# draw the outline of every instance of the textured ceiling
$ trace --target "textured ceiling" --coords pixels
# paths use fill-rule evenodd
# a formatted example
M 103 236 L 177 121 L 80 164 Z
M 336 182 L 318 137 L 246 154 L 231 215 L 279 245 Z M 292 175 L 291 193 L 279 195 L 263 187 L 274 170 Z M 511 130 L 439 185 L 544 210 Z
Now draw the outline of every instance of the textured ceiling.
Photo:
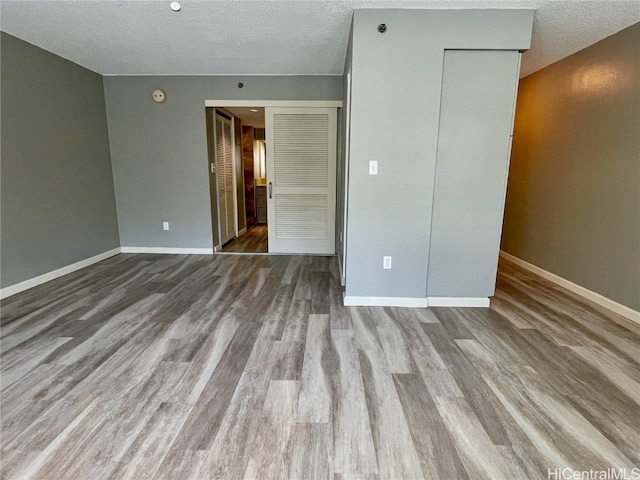
M 524 76 L 598 41 L 640 20 L 640 0 L 324 0 L 182 0 L 182 11 L 175 13 L 169 7 L 169 0 L 142 1 L 92 0 L 63 1 L 1 0 L 1 26 L 2 30 L 104 75 L 301 75 L 306 74 L 337 75 L 342 73 L 352 10 L 362 8 L 530 8 L 536 10 L 531 50 L 523 55 L 522 72 Z
M 255 128 L 265 128 L 265 111 L 264 107 L 225 107 L 226 111 L 227 110 L 237 117 L 241 119 L 244 126 L 252 126 Z M 257 112 L 253 112 L 250 110 L 257 110 Z

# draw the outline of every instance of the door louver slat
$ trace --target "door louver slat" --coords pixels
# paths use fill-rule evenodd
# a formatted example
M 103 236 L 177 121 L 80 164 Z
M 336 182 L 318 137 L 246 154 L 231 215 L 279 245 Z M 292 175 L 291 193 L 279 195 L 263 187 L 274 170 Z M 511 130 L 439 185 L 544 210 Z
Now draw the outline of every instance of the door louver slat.
M 328 115 L 301 115 L 275 114 L 274 119 L 274 155 L 277 160 L 275 164 L 275 183 L 281 187 L 293 187 L 297 186 L 316 187 L 328 187 L 328 167 L 329 157 L 328 132 L 329 120 Z
M 335 178 L 337 110 L 329 108 L 275 108 L 266 110 L 267 137 L 268 181 L 273 183 L 273 196 L 269 200 L 269 252 L 325 254 L 335 253 Z
M 277 215 L 276 226 L 276 238 L 283 239 L 318 239 L 325 240 L 328 234 L 327 227 L 327 195 L 308 195 L 280 194 L 275 198 Z
M 217 174 L 218 198 L 218 205 L 220 232 L 220 241 L 222 245 L 227 242 L 235 236 L 233 173 L 232 156 L 231 125 L 229 121 L 220 116 L 216 116 L 216 152 Z

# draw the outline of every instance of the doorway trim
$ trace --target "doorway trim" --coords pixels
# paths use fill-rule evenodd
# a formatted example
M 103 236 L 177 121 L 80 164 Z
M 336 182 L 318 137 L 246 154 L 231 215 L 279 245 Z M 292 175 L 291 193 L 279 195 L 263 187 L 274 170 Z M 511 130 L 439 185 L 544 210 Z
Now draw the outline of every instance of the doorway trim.
M 343 100 L 240 100 L 218 99 L 204 99 L 205 107 L 213 108 L 238 107 L 264 107 L 303 108 L 323 107 L 326 108 L 343 108 Z M 222 245 L 213 245 L 213 253 L 222 253 Z M 276 253 L 267 253 L 264 255 L 279 255 Z M 215 113 L 214 115 L 214 126 L 215 124 Z M 336 187 L 336 196 L 338 191 Z
M 307 107 L 326 107 L 341 108 L 343 104 L 342 100 L 312 100 L 288 101 L 266 100 L 205 100 L 205 107 L 290 107 L 298 107 L 302 108 Z

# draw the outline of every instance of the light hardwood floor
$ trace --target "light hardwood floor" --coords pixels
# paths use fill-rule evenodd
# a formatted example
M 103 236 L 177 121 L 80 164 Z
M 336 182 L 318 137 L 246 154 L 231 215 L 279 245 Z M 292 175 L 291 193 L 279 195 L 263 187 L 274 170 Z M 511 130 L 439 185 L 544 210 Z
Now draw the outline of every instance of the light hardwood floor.
M 267 225 L 262 224 L 251 227 L 247 232 L 224 245 L 222 251 L 226 253 L 268 253 L 268 229 Z
M 640 467 L 640 329 L 512 265 L 501 264 L 497 292 L 490 309 L 456 309 L 344 308 L 335 257 L 120 255 L 3 301 L 1 335 L 2 479 L 82 479 L 360 479 L 547 479 L 549 468 L 595 469 Z

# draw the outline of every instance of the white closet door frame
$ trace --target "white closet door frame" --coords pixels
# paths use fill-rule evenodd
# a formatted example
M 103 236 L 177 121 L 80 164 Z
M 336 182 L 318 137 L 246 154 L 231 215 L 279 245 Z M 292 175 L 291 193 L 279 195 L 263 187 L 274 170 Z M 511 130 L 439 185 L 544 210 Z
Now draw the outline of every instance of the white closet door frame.
M 217 123 L 219 120 L 224 124 L 229 125 L 230 133 L 231 164 L 232 170 L 233 206 L 234 231 L 236 238 L 238 235 L 237 203 L 236 171 L 235 166 L 235 139 L 234 118 L 229 119 L 221 115 L 216 110 L 214 118 L 214 133 L 213 137 L 214 141 L 215 165 L 216 179 L 216 200 L 218 212 L 218 229 L 220 248 L 224 243 L 222 233 L 222 223 L 223 219 L 221 210 L 220 193 L 219 185 L 221 172 L 220 165 L 220 160 L 218 155 L 217 134 Z M 225 224 L 227 220 L 225 211 Z M 224 134 L 224 126 L 223 128 L 223 136 Z
M 267 208 L 269 247 L 269 253 L 314 254 L 335 254 L 336 250 L 335 237 L 336 184 L 337 108 L 333 107 L 305 108 L 286 107 L 282 108 L 268 107 L 265 111 L 266 143 L 267 151 Z M 282 187 L 278 185 L 276 181 L 275 169 L 274 116 L 281 114 L 307 114 L 328 115 L 328 149 L 327 153 L 328 169 L 328 182 L 326 187 L 293 186 Z M 276 203 L 278 195 L 283 195 L 286 187 L 287 194 L 294 195 L 298 194 L 307 195 L 327 195 L 327 234 L 326 239 L 277 239 L 277 232 Z

